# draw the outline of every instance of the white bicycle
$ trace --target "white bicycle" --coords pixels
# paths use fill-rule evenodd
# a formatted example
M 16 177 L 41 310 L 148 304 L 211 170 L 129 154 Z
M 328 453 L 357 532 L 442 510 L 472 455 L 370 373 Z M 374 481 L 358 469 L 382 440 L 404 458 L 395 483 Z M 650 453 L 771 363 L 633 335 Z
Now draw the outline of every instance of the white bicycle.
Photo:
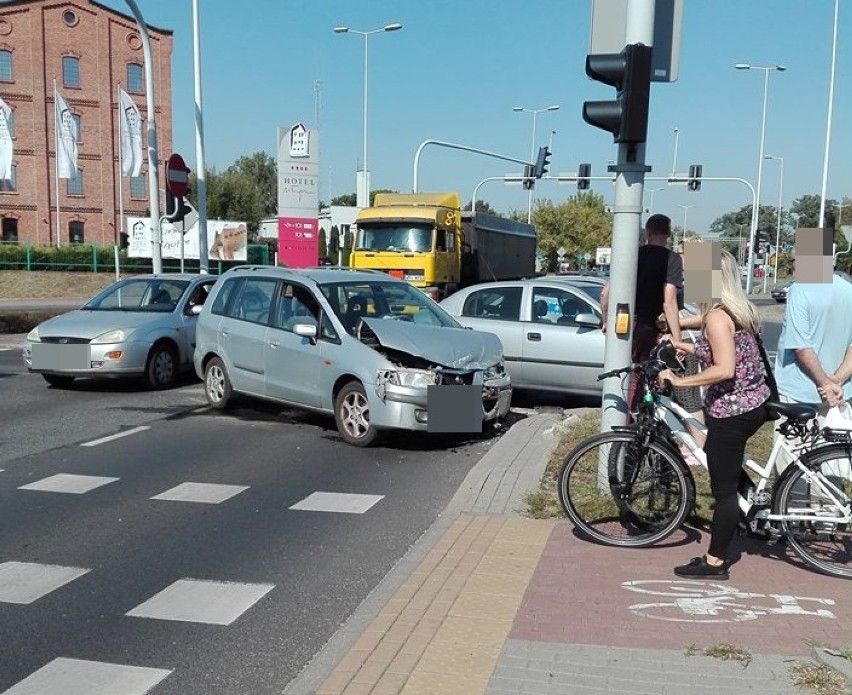
M 665 395 L 656 375 L 676 359 L 670 349 L 663 345 L 651 360 L 603 374 L 598 378 L 634 374 L 637 381 L 634 423 L 584 440 L 566 457 L 558 476 L 559 499 L 569 518 L 584 535 L 605 545 L 641 547 L 660 542 L 682 526 L 693 510 L 696 498 L 694 477 L 681 452 L 682 445 L 706 468 L 706 456 L 688 431 L 689 414 Z M 836 577 L 852 578 L 852 438 L 849 431 L 819 428 L 815 422 L 816 411 L 812 406 L 771 402 L 767 406 L 770 415 L 784 419 L 768 460 L 763 466 L 750 460 L 743 461 L 743 469 L 757 476 L 756 483 L 744 472 L 738 499 L 742 519 L 752 531 L 786 537 L 789 545 L 811 568 Z M 793 462 L 771 483 L 771 475 L 782 450 L 790 455 Z

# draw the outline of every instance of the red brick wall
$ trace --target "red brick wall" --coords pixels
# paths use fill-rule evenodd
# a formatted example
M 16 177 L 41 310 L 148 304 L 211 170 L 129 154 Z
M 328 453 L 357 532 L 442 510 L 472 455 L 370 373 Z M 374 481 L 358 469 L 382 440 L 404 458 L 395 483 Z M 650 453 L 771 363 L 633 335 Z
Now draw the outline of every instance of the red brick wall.
M 0 5 L 0 50 L 12 51 L 13 81 L 0 81 L 0 96 L 15 113 L 14 161 L 17 179 L 16 192 L 0 192 L 0 216 L 16 218 L 20 243 L 57 244 L 55 142 L 53 82 L 55 78 L 57 90 L 81 119 L 81 140 L 78 146 L 78 165 L 83 173 L 83 196 L 67 196 L 67 180 L 59 179 L 60 243 L 67 244 L 69 221 L 84 222 L 86 243 L 113 244 L 120 229 L 118 176 L 117 85 L 128 91 L 127 64 L 136 63 L 144 67 L 143 49 L 135 20 L 89 0 L 21 0 Z M 171 61 L 172 33 L 149 26 L 153 63 L 155 117 L 159 159 L 172 151 Z M 145 199 L 130 199 L 130 179 L 121 176 L 125 215 L 143 215 L 148 206 L 147 152 L 144 152 Z M 63 86 L 62 57 L 71 55 L 79 58 L 79 88 Z M 144 92 L 132 95 L 147 126 L 146 98 Z M 77 20 L 70 26 L 63 17 L 70 10 Z M 148 137 L 143 133 L 143 148 Z

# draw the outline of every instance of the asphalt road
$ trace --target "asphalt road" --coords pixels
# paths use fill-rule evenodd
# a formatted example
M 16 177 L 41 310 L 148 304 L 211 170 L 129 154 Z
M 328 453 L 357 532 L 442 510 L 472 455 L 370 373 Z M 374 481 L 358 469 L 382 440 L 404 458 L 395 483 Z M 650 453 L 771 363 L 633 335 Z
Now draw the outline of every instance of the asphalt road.
M 174 391 L 153 394 L 127 382 L 82 382 L 69 392 L 48 388 L 40 377 L 23 373 L 16 352 L 0 352 L 3 430 L 0 503 L 0 693 L 59 658 L 155 669 L 166 677 L 150 692 L 160 695 L 264 694 L 279 693 L 440 514 L 472 466 L 494 442 L 494 437 L 444 438 L 404 435 L 390 438 L 383 446 L 364 450 L 344 445 L 328 419 L 251 401 L 224 415 L 200 408 L 201 386 L 190 380 Z M 57 566 L 78 576 L 26 602 Z M 12 574 L 29 571 L 37 573 L 17 588 L 28 596 L 10 597 Z M 319 496 L 327 509 L 292 509 Z M 118 432 L 126 436 L 90 446 L 98 438 Z M 66 486 L 97 485 L 87 491 Z M 217 494 L 203 502 L 194 495 Z M 230 606 L 231 615 L 217 614 Z

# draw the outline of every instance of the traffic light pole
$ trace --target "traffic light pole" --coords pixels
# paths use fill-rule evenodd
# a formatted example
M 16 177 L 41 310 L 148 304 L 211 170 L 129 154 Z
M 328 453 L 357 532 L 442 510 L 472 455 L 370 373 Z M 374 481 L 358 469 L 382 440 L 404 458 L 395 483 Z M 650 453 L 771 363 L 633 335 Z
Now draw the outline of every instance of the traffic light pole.
M 607 338 L 605 342 L 604 372 L 631 364 L 631 352 L 638 254 L 637 240 L 641 224 L 644 178 L 648 168 L 645 164 L 645 143 L 620 142 L 618 146 L 617 164 L 609 169 L 616 174 L 610 282 L 607 310 Z M 653 45 L 655 0 L 628 0 L 625 44 Z M 622 393 L 622 377 L 611 377 L 604 380 L 601 408 L 601 432 L 610 431 L 614 426 L 626 424 L 627 419 L 627 405 Z M 626 313 L 628 320 L 627 331 L 616 332 L 617 317 Z

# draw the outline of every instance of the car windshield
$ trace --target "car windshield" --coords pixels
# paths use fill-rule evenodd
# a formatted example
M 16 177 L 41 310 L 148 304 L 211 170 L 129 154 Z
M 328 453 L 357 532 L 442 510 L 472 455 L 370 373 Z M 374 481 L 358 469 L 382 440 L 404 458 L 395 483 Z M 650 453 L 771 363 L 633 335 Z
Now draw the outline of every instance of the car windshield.
M 419 290 L 404 282 L 376 281 L 340 283 L 322 285 L 321 290 L 337 316 L 350 333 L 354 333 L 361 318 L 376 318 L 405 321 L 425 325 L 449 327 L 460 327 L 459 323 L 432 300 Z
M 153 278 L 131 278 L 110 286 L 90 300 L 81 308 L 92 311 L 124 311 L 165 313 L 173 311 L 190 282 L 184 280 Z
M 425 225 L 395 225 L 363 226 L 359 228 L 357 250 L 415 252 L 431 251 L 432 245 L 432 230 L 430 226 Z

